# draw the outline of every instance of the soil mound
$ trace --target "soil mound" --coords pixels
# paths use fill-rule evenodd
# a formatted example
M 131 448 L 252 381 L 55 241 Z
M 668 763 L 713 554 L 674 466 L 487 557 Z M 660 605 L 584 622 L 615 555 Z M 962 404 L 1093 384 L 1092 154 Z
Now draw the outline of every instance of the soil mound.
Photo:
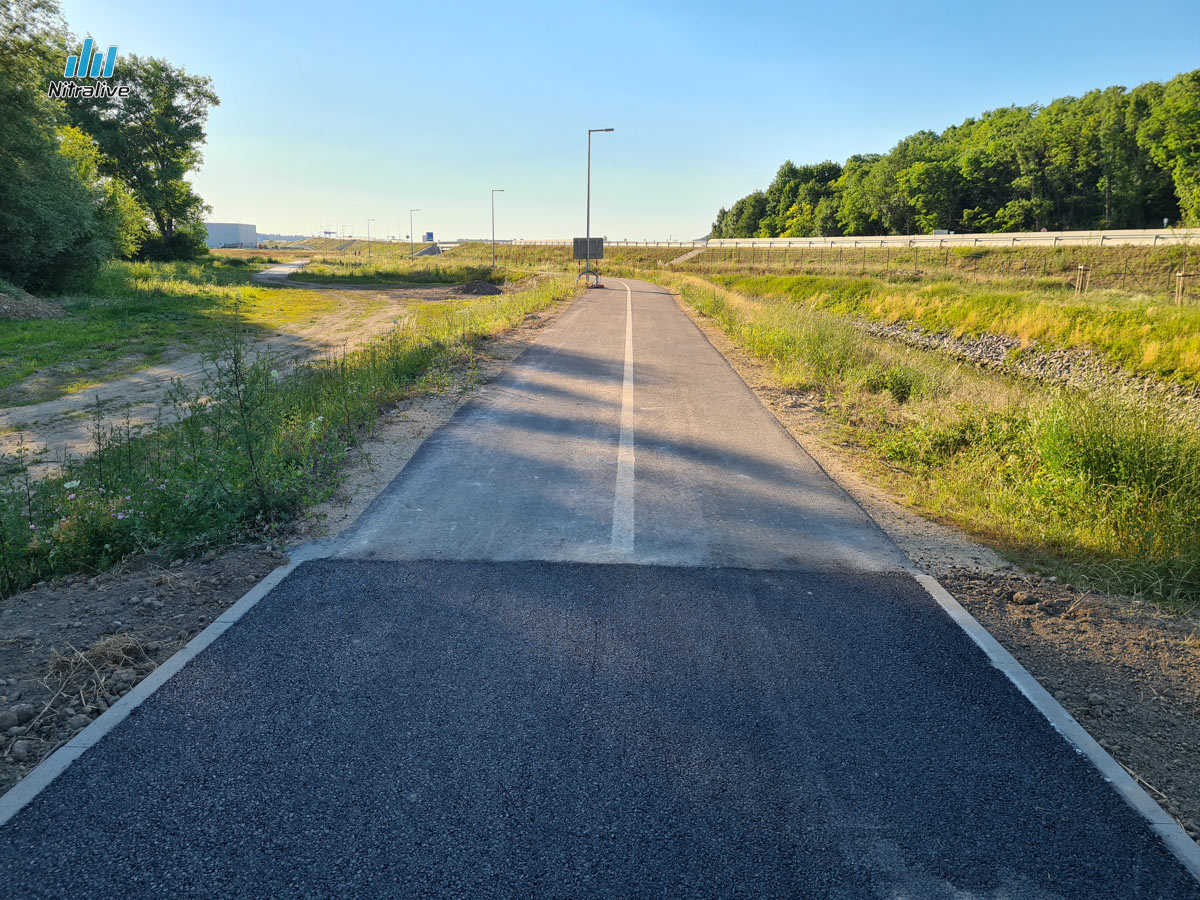
M 504 293 L 500 288 L 487 282 L 476 280 L 472 280 L 455 289 L 454 293 L 458 295 L 475 296 L 492 296 Z
M 0 320 L 60 317 L 64 315 L 63 309 L 52 301 L 35 297 L 14 286 L 0 284 Z

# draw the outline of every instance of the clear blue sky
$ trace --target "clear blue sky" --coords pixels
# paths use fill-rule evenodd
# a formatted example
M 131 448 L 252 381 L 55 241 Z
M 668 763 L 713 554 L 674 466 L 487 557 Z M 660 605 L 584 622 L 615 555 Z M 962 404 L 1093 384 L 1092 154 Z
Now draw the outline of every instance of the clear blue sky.
M 448 238 L 489 234 L 489 190 L 497 186 L 497 234 L 502 237 L 567 237 L 583 233 L 587 127 L 615 127 L 593 141 L 593 233 L 618 239 L 703 237 L 718 208 L 769 182 L 780 162 L 842 161 L 854 152 L 883 152 L 916 129 L 938 130 L 998 105 L 1041 103 L 1116 83 L 1130 87 L 1200 67 L 1200 1 L 1158 0 L 1153 3 L 1006 0 L 1002 2 L 636 3 L 354 2 L 63 0 L 63 11 L 73 31 L 139 54 L 161 56 L 213 79 L 222 103 L 210 116 L 204 165 L 193 180 L 218 221 L 253 222 L 263 232 L 313 232 L 325 226 L 361 234 L 373 216 L 372 234 L 408 233 L 408 208 L 419 207 L 414 228 Z

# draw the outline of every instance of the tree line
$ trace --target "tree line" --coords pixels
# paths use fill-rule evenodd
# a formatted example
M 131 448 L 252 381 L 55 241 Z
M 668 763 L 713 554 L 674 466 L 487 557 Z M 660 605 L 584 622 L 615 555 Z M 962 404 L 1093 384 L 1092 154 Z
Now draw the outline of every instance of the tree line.
M 208 110 L 219 102 L 209 78 L 188 73 L 163 59 L 131 55 L 119 56 L 113 75 L 104 81 L 113 88 L 128 87 L 123 96 L 59 99 L 48 95 L 49 84 L 63 80 L 67 55 L 80 52 L 81 40 L 70 33 L 55 0 L 0 0 L 0 217 L 0 279 L 34 290 L 56 290 L 84 283 L 109 258 L 173 259 L 205 253 L 204 204 L 185 176 L 200 163 Z
M 830 161 L 800 166 L 785 161 L 766 191 L 756 191 L 718 212 L 710 237 L 729 238 L 930 233 L 936 230 L 970 232 L 1107 229 L 1161 227 L 1164 219 L 1173 224 L 1200 225 L 1200 69 L 1164 82 L 1149 82 L 1131 90 L 1116 86 L 1054 101 L 1048 105 L 995 109 L 938 133 L 923 130 L 901 140 L 888 154 L 855 154 L 843 164 Z

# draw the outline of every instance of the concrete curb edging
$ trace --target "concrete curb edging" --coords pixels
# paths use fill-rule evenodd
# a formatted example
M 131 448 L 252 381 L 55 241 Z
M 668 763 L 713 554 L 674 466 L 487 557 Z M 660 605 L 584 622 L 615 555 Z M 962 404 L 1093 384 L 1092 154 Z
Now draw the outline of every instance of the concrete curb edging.
M 912 571 L 914 578 L 1010 681 L 1075 750 L 1086 757 L 1127 804 L 1143 817 L 1192 877 L 1200 883 L 1200 847 L 1172 817 L 1163 810 L 1135 780 L 1023 666 L 932 576 Z
M 126 695 L 38 765 L 0 798 L 0 827 L 4 826 L 77 759 L 123 721 L 166 682 L 239 620 L 300 564 L 318 553 L 301 551 L 293 554 L 288 563 L 274 570 L 180 649 L 151 672 Z

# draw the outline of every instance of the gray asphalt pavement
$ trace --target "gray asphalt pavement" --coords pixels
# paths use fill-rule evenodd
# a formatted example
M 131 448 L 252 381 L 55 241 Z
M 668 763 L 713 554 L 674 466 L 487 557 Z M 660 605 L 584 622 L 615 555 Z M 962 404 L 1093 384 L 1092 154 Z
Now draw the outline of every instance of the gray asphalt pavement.
M 609 279 L 605 290 L 592 290 L 549 327 L 535 346 L 422 446 L 405 471 L 366 513 L 336 555 L 355 558 L 616 561 L 669 564 L 792 567 L 815 571 L 881 571 L 902 569 L 907 560 L 865 514 L 791 438 L 662 288 L 641 282 Z M 622 462 L 622 431 L 628 440 Z
M 537 345 L 434 435 L 329 557 L 305 563 L 0 829 L 0 897 L 626 898 L 741 897 L 1039 900 L 1050 898 L 1200 898 L 1200 889 L 1141 820 L 912 579 L 897 548 L 785 433 L 660 288 L 611 280 L 555 321 Z

